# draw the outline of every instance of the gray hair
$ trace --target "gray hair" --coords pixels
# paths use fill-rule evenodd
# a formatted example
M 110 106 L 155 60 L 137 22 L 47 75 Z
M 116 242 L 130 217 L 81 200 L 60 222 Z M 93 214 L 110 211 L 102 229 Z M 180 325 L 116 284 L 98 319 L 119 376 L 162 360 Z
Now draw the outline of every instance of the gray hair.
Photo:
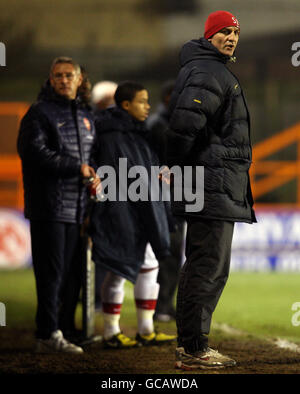
M 62 56 L 55 58 L 52 63 L 50 69 L 50 75 L 57 64 L 62 64 L 67 63 L 73 65 L 74 68 L 76 73 L 79 74 L 81 73 L 81 69 L 80 65 L 76 62 L 70 57 Z

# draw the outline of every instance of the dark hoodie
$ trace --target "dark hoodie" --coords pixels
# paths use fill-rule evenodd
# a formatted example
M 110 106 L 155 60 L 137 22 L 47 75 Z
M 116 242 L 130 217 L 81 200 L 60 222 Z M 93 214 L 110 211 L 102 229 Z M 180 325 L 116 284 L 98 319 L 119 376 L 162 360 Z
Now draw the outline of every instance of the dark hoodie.
M 82 183 L 80 171 L 81 163 L 89 163 L 92 145 L 94 141 L 95 131 L 93 119 L 91 113 L 79 98 L 68 100 L 61 96 L 56 94 L 48 80 L 38 95 L 38 100 L 32 105 L 22 120 L 17 143 L 18 151 L 22 161 L 25 204 L 25 216 L 31 220 L 48 220 L 75 223 L 81 223 L 84 217 L 86 205 L 86 189 Z
M 250 135 L 250 122 L 248 110 L 242 89 L 238 80 L 226 66 L 231 57 L 222 54 L 207 39 L 202 39 L 188 41 L 183 47 L 180 54 L 180 61 L 181 67 L 171 99 L 170 108 L 170 123 L 168 133 L 168 165 L 179 165 L 204 166 L 204 207 L 201 211 L 190 214 L 185 213 L 185 202 L 173 202 L 174 213 L 179 215 L 222 220 L 251 222 L 256 221 L 253 209 L 253 200 L 250 186 L 249 171 L 252 157 Z M 197 189 L 194 182 L 193 189 Z
M 117 187 L 116 201 L 110 201 L 100 202 L 95 205 L 91 217 L 90 233 L 93 241 L 93 251 L 92 256 L 95 263 L 102 265 L 105 269 L 113 272 L 135 283 L 140 268 L 144 261 L 146 243 L 150 243 L 157 259 L 162 259 L 169 254 L 169 232 L 166 208 L 164 202 L 160 201 L 138 201 L 134 202 L 129 199 L 125 201 L 120 201 Z M 97 136 L 96 150 L 93 155 L 97 166 L 109 166 L 115 170 L 117 185 L 119 181 L 119 159 L 127 159 L 127 172 L 134 166 L 141 166 L 147 170 L 147 174 L 151 175 L 151 166 L 159 166 L 158 158 L 148 142 L 148 135 L 144 122 L 137 121 L 124 110 L 117 107 L 113 107 L 101 112 L 95 121 Z M 150 181 L 148 187 L 148 197 L 150 194 Z M 130 179 L 128 179 L 128 187 L 130 184 Z

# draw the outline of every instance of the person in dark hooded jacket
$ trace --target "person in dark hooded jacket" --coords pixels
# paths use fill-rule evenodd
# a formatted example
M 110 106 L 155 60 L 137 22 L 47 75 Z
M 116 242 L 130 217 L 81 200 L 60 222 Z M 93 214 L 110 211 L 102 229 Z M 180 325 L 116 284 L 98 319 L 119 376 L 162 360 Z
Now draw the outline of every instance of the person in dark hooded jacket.
M 171 219 L 174 223 L 173 229 L 170 233 L 170 249 L 171 253 L 169 257 L 164 260 L 164 264 L 161 263 L 157 280 L 160 286 L 159 294 L 157 302 L 156 309 L 154 316 L 154 320 L 158 321 L 167 322 L 175 319 L 174 296 L 177 289 L 180 269 L 182 264 L 184 248 L 184 243 L 185 223 L 183 219 L 178 217 L 176 218 L 171 214 Z M 166 132 L 169 122 L 169 116 L 168 109 L 171 96 L 175 84 L 175 80 L 168 80 L 163 85 L 161 91 L 161 100 L 157 108 L 156 112 L 149 116 L 146 122 L 152 145 L 159 158 L 161 166 L 166 164 Z
M 149 113 L 148 92 L 142 85 L 128 80 L 118 85 L 115 95 L 116 106 L 101 112 L 96 119 L 97 144 L 93 156 L 98 168 L 97 172 L 102 180 L 102 193 L 107 193 L 107 200 L 95 204 L 90 220 L 90 232 L 92 240 L 92 260 L 107 271 L 102 287 L 102 307 L 104 322 L 104 343 L 107 348 L 126 348 L 139 345 L 157 345 L 174 340 L 175 336 L 154 332 L 153 319 L 159 287 L 156 281 L 158 272 L 158 261 L 169 255 L 170 244 L 168 219 L 164 202 L 160 200 L 152 201 L 150 177 L 152 166 L 159 166 L 159 161 L 149 142 L 145 121 Z M 124 295 L 124 284 L 126 279 L 134 283 L 134 293 L 136 305 L 138 326 L 136 339 L 131 339 L 121 332 L 119 322 Z M 140 190 L 135 197 L 131 192 L 136 180 L 128 174 L 138 167 L 146 172 L 140 175 L 141 187 L 146 184 L 146 198 L 141 198 Z M 116 188 L 115 196 L 108 194 L 113 182 Z M 108 171 L 108 178 L 104 177 L 106 171 Z
M 195 174 L 200 167 L 204 168 L 204 208 L 196 212 L 186 212 L 184 201 L 174 201 L 173 208 L 175 214 L 185 217 L 187 221 L 186 260 L 181 272 L 177 298 L 176 320 L 178 333 L 178 347 L 176 351 L 176 365 L 180 368 L 216 368 L 235 365 L 236 361 L 215 351 L 208 346 L 208 336 L 210 329 L 212 315 L 229 275 L 231 248 L 234 224 L 236 221 L 251 223 L 256 221 L 253 209 L 253 201 L 249 177 L 249 169 L 251 161 L 250 119 L 244 95 L 238 80 L 225 64 L 235 60 L 234 54 L 239 38 L 240 28 L 238 20 L 230 13 L 225 11 L 218 11 L 209 15 L 205 25 L 204 37 L 187 42 L 182 48 L 180 56 L 181 67 L 170 103 L 170 121 L 167 140 L 168 148 L 168 165 L 191 166 Z M 197 187 L 194 176 L 192 183 L 193 191 Z
M 72 324 L 78 296 L 80 288 L 79 284 L 70 289 L 69 283 L 78 283 L 77 278 L 81 269 L 79 255 L 80 235 L 81 225 L 85 216 L 87 201 L 87 192 L 82 179 L 95 176 L 94 187 L 97 183 L 94 169 L 89 165 L 95 130 L 91 112 L 77 92 L 82 82 L 82 76 L 80 66 L 67 56 L 54 59 L 51 67 L 49 79 L 39 94 L 38 99 L 30 108 L 22 120 L 17 141 L 18 152 L 22 161 L 25 207 L 25 217 L 30 220 L 32 258 L 37 290 L 36 339 L 36 352 L 58 352 L 81 353 L 82 348 L 71 343 L 65 339 L 65 329 L 74 327 L 66 327 L 65 324 Z

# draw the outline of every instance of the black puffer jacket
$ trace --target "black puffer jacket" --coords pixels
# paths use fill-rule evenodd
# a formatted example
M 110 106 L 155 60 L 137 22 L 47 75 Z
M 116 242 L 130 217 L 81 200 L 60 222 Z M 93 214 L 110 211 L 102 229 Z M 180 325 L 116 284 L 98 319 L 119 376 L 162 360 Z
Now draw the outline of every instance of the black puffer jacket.
M 117 107 L 103 111 L 96 120 L 97 142 L 95 153 L 95 161 L 98 167 L 109 166 L 113 169 L 116 175 L 116 201 L 108 201 L 96 203 L 90 217 L 90 232 L 93 243 L 92 260 L 107 269 L 135 283 L 140 268 L 144 261 L 145 247 L 148 241 L 150 243 L 157 259 L 162 259 L 169 254 L 169 230 L 165 204 L 161 201 L 133 201 L 129 198 L 125 201 L 120 201 L 118 189 L 119 181 L 124 181 L 126 174 L 122 177 L 119 168 L 119 158 L 127 160 L 127 172 L 135 166 L 141 166 L 147 170 L 147 174 L 151 175 L 151 165 L 159 166 L 158 158 L 148 143 L 144 122 L 138 122 L 125 111 Z M 134 180 L 139 178 L 138 174 L 128 181 L 128 189 Z M 150 182 L 148 182 L 148 191 L 150 194 Z M 123 191 L 128 190 L 124 186 Z
M 204 208 L 200 211 L 189 214 L 185 213 L 185 202 L 173 202 L 174 213 L 186 216 L 190 215 L 205 218 L 233 221 L 242 221 L 250 223 L 256 221 L 253 209 L 253 201 L 248 173 L 251 162 L 250 119 L 246 103 L 239 81 L 226 66 L 229 57 L 220 53 L 210 42 L 203 38 L 199 40 L 191 40 L 183 46 L 180 56 L 181 68 L 171 100 L 170 107 L 170 124 L 168 132 L 168 165 L 184 165 L 199 166 L 204 166 Z
M 91 111 L 82 104 L 79 98 L 71 101 L 56 94 L 48 82 L 40 92 L 37 102 L 32 105 L 22 120 L 17 143 L 18 151 L 22 161 L 25 205 L 25 217 L 31 220 L 49 220 L 73 223 L 81 223 L 84 217 L 87 200 L 87 193 L 86 188 L 82 183 L 80 171 L 82 163 L 89 163 L 91 151 L 95 135 L 95 129 Z

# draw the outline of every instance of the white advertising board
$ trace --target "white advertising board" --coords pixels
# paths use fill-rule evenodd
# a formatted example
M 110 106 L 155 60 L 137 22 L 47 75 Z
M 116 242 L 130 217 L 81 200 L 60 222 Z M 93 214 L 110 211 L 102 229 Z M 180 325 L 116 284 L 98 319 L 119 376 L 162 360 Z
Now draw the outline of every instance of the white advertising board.
M 21 268 L 27 266 L 31 263 L 31 252 L 30 235 L 29 222 L 24 217 L 24 213 L 16 210 L 0 208 L 0 269 L 3 268 L 7 269 L 12 268 Z

